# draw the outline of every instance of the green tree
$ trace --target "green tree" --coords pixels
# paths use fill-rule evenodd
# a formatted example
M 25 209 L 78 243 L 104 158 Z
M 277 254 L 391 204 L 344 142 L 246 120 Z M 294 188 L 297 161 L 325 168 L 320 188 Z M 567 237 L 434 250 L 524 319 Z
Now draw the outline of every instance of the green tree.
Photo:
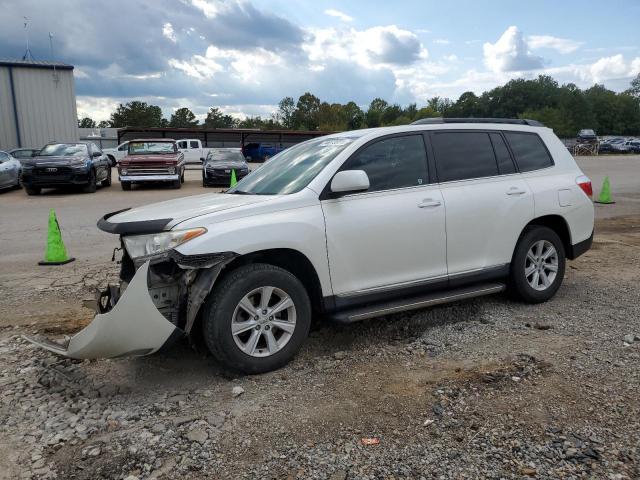
M 276 121 L 281 124 L 283 128 L 288 129 L 293 129 L 297 126 L 295 125 L 296 117 L 296 105 L 294 99 L 291 97 L 284 97 L 278 104 L 278 109 L 275 120 Z
M 238 120 L 231 116 L 232 115 L 225 114 L 217 107 L 211 107 L 204 121 L 204 125 L 208 128 L 236 128 L 238 124 Z
M 95 128 L 96 126 L 96 122 L 92 119 L 89 117 L 82 117 L 84 118 L 78 120 L 78 127 L 81 128 Z
M 296 107 L 295 115 L 296 121 L 296 125 L 307 130 L 317 130 L 319 125 L 320 99 L 314 95 L 308 92 L 299 97 Z
M 106 120 L 103 120 L 99 122 L 97 126 L 99 128 L 109 128 L 111 127 L 111 123 L 110 122 Z
M 631 81 L 630 88 L 624 93 L 626 93 L 639 100 L 640 100 L 640 73 L 638 73 L 635 78 Z
M 145 102 L 137 101 L 132 101 L 125 105 L 121 104 L 117 107 L 116 111 L 111 114 L 110 121 L 111 127 L 120 128 L 128 126 L 137 127 L 158 127 L 162 126 L 162 112 L 160 107 L 155 105 L 150 105 Z
M 355 102 L 351 101 L 343 106 L 343 116 L 346 124 L 346 128 L 349 130 L 359 129 L 363 126 L 365 117 L 364 112 Z
M 388 106 L 388 103 L 384 100 L 380 98 L 374 98 L 371 102 L 365 114 L 365 122 L 368 127 L 373 128 L 378 127 L 382 125 L 382 115 Z
M 184 107 L 176 110 L 172 115 L 168 125 L 172 127 L 183 128 L 188 128 L 197 126 L 199 122 L 197 121 L 195 114 L 188 108 Z

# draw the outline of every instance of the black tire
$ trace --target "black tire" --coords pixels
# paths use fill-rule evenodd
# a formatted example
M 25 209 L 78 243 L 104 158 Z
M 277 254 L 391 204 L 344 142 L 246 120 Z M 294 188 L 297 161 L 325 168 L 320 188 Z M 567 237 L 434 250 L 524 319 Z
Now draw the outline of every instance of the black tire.
M 83 188 L 83 192 L 86 193 L 92 193 L 96 192 L 97 187 L 96 178 L 96 174 L 95 170 L 91 169 L 89 173 L 88 183 Z
M 111 186 L 112 182 L 112 172 L 111 167 L 108 167 L 107 170 L 107 177 L 106 179 L 102 181 L 101 186 L 106 187 L 107 187 Z
M 171 187 L 174 189 L 180 189 L 182 185 L 180 179 L 176 180 L 171 182 Z
M 185 170 L 182 170 L 182 172 L 180 178 L 181 183 L 184 183 L 185 181 Z
M 204 341 L 211 353 L 228 369 L 248 374 L 258 374 L 278 369 L 288 363 L 297 353 L 308 334 L 311 322 L 312 311 L 308 295 L 302 283 L 291 273 L 273 265 L 256 263 L 240 267 L 227 274 L 213 290 L 206 301 L 202 312 Z M 260 357 L 251 356 L 241 350 L 235 342 L 231 330 L 232 318 L 237 305 L 243 297 L 253 290 L 265 286 L 273 286 L 286 292 L 292 300 L 296 310 L 296 319 L 295 328 L 288 342 L 278 351 L 270 356 Z
M 130 191 L 132 189 L 132 185 L 131 182 L 121 182 L 121 186 L 122 190 L 126 191 Z
M 109 167 L 115 167 L 117 163 L 115 157 L 108 155 L 109 163 Z
M 39 195 L 41 192 L 41 188 L 39 187 L 25 186 L 25 190 L 28 195 L 32 196 Z
M 565 251 L 563 243 L 559 236 L 550 228 L 542 226 L 533 225 L 525 228 L 520 237 L 516 246 L 511 264 L 509 283 L 508 287 L 511 294 L 516 299 L 529 303 L 539 303 L 544 302 L 552 298 L 561 286 L 565 271 L 566 262 Z M 535 289 L 529 282 L 525 274 L 525 270 L 527 262 L 527 255 L 530 249 L 539 241 L 545 241 L 550 243 L 555 249 L 557 257 L 557 271 L 555 277 L 548 286 L 541 290 Z

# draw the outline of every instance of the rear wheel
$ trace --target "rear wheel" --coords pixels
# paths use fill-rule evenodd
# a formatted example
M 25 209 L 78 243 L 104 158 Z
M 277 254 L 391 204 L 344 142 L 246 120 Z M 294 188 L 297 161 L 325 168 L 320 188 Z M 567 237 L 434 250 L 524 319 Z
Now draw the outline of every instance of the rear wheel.
M 205 343 L 214 356 L 227 368 L 250 374 L 262 373 L 280 368 L 290 361 L 300 348 L 308 334 L 311 321 L 311 308 L 309 298 L 303 284 L 291 273 L 276 266 L 265 264 L 251 264 L 236 269 L 223 278 L 219 285 L 215 286 L 203 308 L 203 331 Z
M 132 188 L 131 182 L 121 182 L 121 186 L 122 190 L 126 191 L 130 191 Z
M 39 187 L 25 186 L 25 190 L 27 194 L 31 196 L 38 195 L 41 193 L 41 188 Z
M 83 187 L 83 192 L 86 193 L 93 193 L 96 191 L 97 187 L 96 178 L 96 174 L 95 170 L 91 169 L 89 173 L 88 183 Z
M 546 301 L 553 297 L 561 285 L 564 275 L 566 262 L 564 246 L 560 238 L 554 231 L 547 227 L 533 225 L 526 228 L 520 238 L 516 247 L 511 265 L 510 280 L 510 290 L 515 297 L 529 303 L 538 303 Z

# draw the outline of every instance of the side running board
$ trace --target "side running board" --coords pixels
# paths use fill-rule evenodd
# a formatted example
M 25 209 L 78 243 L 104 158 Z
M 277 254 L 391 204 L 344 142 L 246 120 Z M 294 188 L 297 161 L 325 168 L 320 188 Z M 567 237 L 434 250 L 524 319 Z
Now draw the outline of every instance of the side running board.
M 501 283 L 486 283 L 482 284 L 436 292 L 408 298 L 378 304 L 355 308 L 334 313 L 330 318 L 341 323 L 350 323 L 370 318 L 442 304 L 501 292 L 505 290 L 506 286 Z

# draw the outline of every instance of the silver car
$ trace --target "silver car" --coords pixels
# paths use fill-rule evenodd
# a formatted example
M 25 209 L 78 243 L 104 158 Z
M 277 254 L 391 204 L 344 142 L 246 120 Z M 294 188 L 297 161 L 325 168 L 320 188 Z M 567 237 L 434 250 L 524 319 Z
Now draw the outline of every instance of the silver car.
M 20 179 L 21 163 L 9 154 L 3 151 L 0 151 L 0 188 L 20 188 Z

